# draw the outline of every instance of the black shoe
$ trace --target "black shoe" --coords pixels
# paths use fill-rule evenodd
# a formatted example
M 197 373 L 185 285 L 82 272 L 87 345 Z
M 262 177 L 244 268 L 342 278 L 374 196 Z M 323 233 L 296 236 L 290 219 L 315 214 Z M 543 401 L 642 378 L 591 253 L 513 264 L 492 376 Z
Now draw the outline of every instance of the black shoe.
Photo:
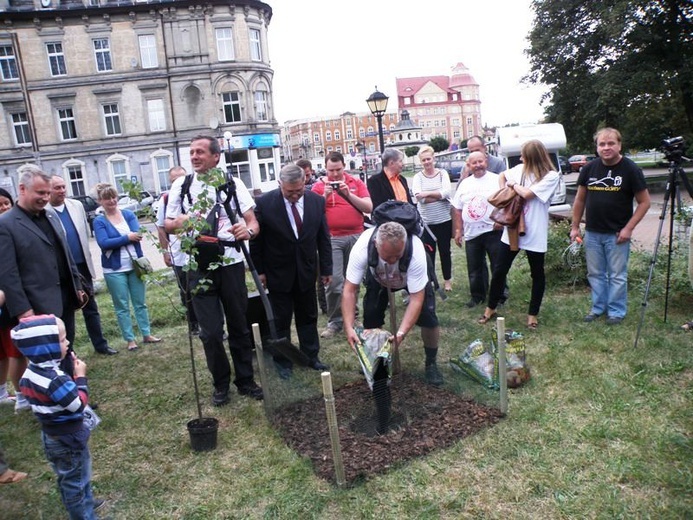
M 191 334 L 194 336 L 199 336 L 200 334 L 200 328 L 199 323 L 195 323 L 191 325 Z
M 237 390 L 240 395 L 247 396 L 257 400 L 262 400 L 264 397 L 263 391 L 254 381 L 250 381 L 252 382 L 239 386 Z
M 223 389 L 215 389 L 212 398 L 212 406 L 222 406 L 230 402 L 229 391 L 228 387 Z
M 444 383 L 443 377 L 435 363 L 425 366 L 425 382 L 433 386 L 440 386 Z
M 473 308 L 475 307 L 481 303 L 481 301 L 476 301 L 472 299 L 468 301 L 464 304 L 466 308 Z
M 93 409 L 91 410 L 97 410 L 99 408 L 99 404 L 95 402 L 89 402 L 89 406 Z
M 606 322 L 607 325 L 617 325 L 622 323 L 624 319 L 623 317 L 607 317 Z
M 110 356 L 118 354 L 118 351 L 108 346 L 106 348 L 97 350 L 95 351 L 99 354 L 106 355 Z
M 291 378 L 293 374 L 292 368 L 290 367 L 283 367 L 285 366 L 276 365 L 276 369 L 279 377 L 281 378 L 279 379 L 287 380 Z
M 601 316 L 593 313 L 589 313 L 583 318 L 583 322 L 588 323 L 594 322 L 596 320 Z
M 323 371 L 329 370 L 329 366 L 323 363 L 316 357 L 316 358 L 311 359 L 308 364 L 308 367 L 314 369 L 314 370 Z

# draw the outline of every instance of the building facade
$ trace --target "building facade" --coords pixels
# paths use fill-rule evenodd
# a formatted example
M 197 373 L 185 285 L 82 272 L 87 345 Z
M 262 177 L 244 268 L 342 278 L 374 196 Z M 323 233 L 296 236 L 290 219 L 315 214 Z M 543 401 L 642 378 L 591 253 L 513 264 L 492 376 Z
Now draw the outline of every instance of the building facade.
M 422 129 L 422 137 L 426 142 L 435 137 L 443 137 L 454 146 L 474 135 L 482 135 L 481 107 L 479 86 L 465 65 L 459 62 L 452 70 L 452 76 L 436 76 L 405 78 L 396 78 L 399 111 L 408 110 L 412 121 Z
M 139 0 L 127 3 L 116 0 L 0 0 L 0 184 L 16 186 L 16 169 L 26 163 L 37 163 L 47 172 L 64 176 L 70 196 L 89 194 L 97 182 L 111 182 L 122 191 L 122 180 L 137 181 L 154 194 L 168 189 L 168 168 L 179 164 L 191 170 L 188 151 L 191 138 L 200 134 L 218 136 L 223 147 L 232 151 L 233 171 L 256 193 L 275 188 L 280 164 L 280 130 L 274 117 L 272 89 L 273 72 L 269 64 L 267 32 L 273 11 L 268 4 L 255 0 L 157 1 Z M 231 139 L 221 137 L 231 131 Z
M 362 168 L 372 171 L 378 167 L 380 151 L 377 119 L 370 113 L 355 114 L 350 112 L 346 112 L 338 116 L 287 121 L 282 128 L 282 150 L 284 161 L 288 162 L 306 158 L 312 161 L 315 169 L 324 168 L 324 157 L 328 152 L 337 151 L 345 156 L 347 170 Z M 382 120 L 385 147 L 394 142 L 394 130 L 399 121 L 398 115 L 394 113 L 385 113 Z

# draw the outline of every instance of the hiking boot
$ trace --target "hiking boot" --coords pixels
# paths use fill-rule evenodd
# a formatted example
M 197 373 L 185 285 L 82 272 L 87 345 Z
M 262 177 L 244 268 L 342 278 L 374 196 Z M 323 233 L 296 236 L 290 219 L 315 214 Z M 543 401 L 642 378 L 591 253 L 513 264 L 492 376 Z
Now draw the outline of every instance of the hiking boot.
M 250 381 L 252 382 L 239 386 L 237 390 L 239 394 L 243 396 L 247 396 L 257 400 L 262 400 L 264 397 L 263 391 L 254 381 Z
M 429 384 L 435 386 L 441 386 L 443 383 L 443 377 L 438 368 L 436 363 L 433 363 L 425 367 L 425 381 Z
M 212 398 L 212 405 L 217 407 L 222 406 L 230 402 L 229 390 L 227 387 L 222 389 L 215 389 Z

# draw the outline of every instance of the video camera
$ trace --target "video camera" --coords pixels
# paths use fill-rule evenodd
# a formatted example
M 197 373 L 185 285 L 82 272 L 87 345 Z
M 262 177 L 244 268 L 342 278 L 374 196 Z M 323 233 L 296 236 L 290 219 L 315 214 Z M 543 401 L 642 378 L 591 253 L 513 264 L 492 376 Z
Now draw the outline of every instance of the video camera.
M 685 143 L 683 136 L 679 136 L 675 137 L 664 139 L 661 144 L 662 149 L 668 161 L 671 162 L 677 163 L 681 162 L 683 155 Z

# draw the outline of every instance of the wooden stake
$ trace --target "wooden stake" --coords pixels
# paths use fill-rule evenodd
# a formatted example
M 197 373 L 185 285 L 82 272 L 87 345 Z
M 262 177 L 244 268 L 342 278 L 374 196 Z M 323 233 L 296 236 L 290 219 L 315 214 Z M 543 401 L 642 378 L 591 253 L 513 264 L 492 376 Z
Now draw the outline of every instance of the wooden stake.
M 341 448 L 337 420 L 335 404 L 331 376 L 331 372 L 322 372 L 321 376 L 326 412 L 327 420 L 331 443 L 336 479 L 338 487 L 344 487 L 346 483 L 344 466 L 341 452 Z
M 272 396 L 268 382 L 269 380 L 264 361 L 264 355 L 260 330 L 260 327 L 258 323 L 252 323 L 252 332 L 256 350 L 258 364 L 264 397 L 263 398 L 263 406 L 266 417 L 269 421 L 270 415 L 273 409 L 272 402 Z
M 505 319 L 502 317 L 498 317 L 496 321 L 497 339 L 498 337 L 497 345 L 498 373 L 500 400 L 500 412 L 504 417 L 507 413 L 508 405 L 507 388 L 506 346 L 505 337 Z

